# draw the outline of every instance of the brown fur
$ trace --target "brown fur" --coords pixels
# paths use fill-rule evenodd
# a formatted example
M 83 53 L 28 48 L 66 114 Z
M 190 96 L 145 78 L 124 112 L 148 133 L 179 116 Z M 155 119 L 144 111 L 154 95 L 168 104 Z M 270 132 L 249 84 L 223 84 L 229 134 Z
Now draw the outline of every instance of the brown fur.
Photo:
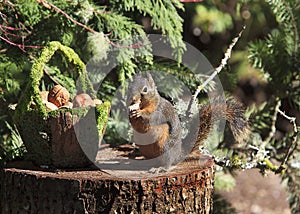
M 213 125 L 217 120 L 224 119 L 227 121 L 231 129 L 232 133 L 234 137 L 237 142 L 242 142 L 248 139 L 249 131 L 249 126 L 247 121 L 244 115 L 244 109 L 241 103 L 229 97 L 225 102 L 222 98 L 218 98 L 209 103 L 204 105 L 200 107 L 199 112 L 200 116 L 199 129 L 197 140 L 193 149 L 194 150 L 198 149 L 200 145 L 202 145 L 207 138 L 211 130 Z
M 129 119 L 129 120 L 131 124 L 131 125 L 137 132 L 142 133 L 146 133 L 149 129 L 150 127 L 149 120 L 145 119 L 141 117 L 132 117 L 130 118 Z
M 160 96 L 156 89 L 155 84 L 149 72 L 145 78 L 140 74 L 136 75 L 133 81 L 129 86 L 129 90 L 127 104 L 131 105 L 135 103 L 139 100 L 141 101 L 139 109 L 129 112 L 129 119 L 132 126 L 135 131 L 133 137 L 136 142 L 139 146 L 141 153 L 148 159 L 162 156 L 163 165 L 168 167 L 180 160 L 180 157 L 190 151 L 183 151 L 182 144 L 182 131 L 179 118 L 174 108 L 171 103 Z M 199 111 L 200 117 L 199 130 L 196 142 L 188 158 L 197 160 L 200 145 L 202 145 L 207 138 L 212 128 L 214 123 L 220 119 L 226 119 L 236 140 L 240 142 L 244 141 L 247 138 L 249 131 L 248 123 L 244 115 L 244 109 L 240 103 L 231 98 L 226 99 L 226 103 L 223 98 L 216 98 L 210 103 L 200 106 Z M 147 86 L 148 91 L 143 89 Z M 151 144 L 144 145 L 145 142 Z
M 141 99 L 140 110 L 141 113 L 144 113 L 149 115 L 156 109 L 157 103 L 149 100 Z
M 158 135 L 159 136 L 157 140 L 152 144 L 146 145 L 140 145 L 139 148 L 141 152 L 145 157 L 149 159 L 159 157 L 164 151 L 164 145 L 166 141 L 169 137 L 169 128 L 168 124 L 163 124 L 151 128 L 154 130 L 155 130 L 157 136 Z

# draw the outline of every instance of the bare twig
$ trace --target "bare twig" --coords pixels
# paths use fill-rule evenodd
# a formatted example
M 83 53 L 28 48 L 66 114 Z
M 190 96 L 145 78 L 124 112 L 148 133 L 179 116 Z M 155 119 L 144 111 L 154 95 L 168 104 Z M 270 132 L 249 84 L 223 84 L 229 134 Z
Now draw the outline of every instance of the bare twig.
M 276 132 L 276 127 L 275 127 L 277 119 L 278 113 L 281 110 L 279 109 L 281 105 L 281 100 L 278 100 L 274 110 L 274 115 L 273 113 L 272 121 L 271 130 L 268 136 L 262 143 L 260 147 L 261 149 L 265 149 L 266 146 L 271 140 L 274 136 Z
M 45 46 L 36 46 L 28 45 L 18 44 L 11 41 L 1 36 L 0 35 L 0 40 L 2 40 L 13 46 L 15 46 L 19 48 L 24 52 L 26 51 L 23 49 L 28 48 L 42 48 Z
M 24 27 L 14 28 L 16 27 L 9 26 L 9 22 L 7 20 L 7 15 L 3 13 L 0 12 L 0 17 L 2 20 L 4 24 L 0 24 L 0 31 L 3 33 L 1 37 L 0 35 L 0 40 L 1 40 L 7 43 L 12 46 L 18 47 L 21 51 L 26 52 L 25 49 L 26 48 L 43 48 L 43 46 L 25 45 L 24 44 L 24 35 L 19 35 L 16 33 L 23 34 L 24 32 L 24 31 L 28 33 L 29 31 Z M 22 44 L 15 43 L 12 39 L 13 38 L 21 38 L 22 40 Z M 9 6 L 13 11 L 14 9 L 13 4 L 8 1 L 5 1 L 5 4 Z
M 224 58 L 222 59 L 220 64 L 208 78 L 199 86 L 198 87 L 195 93 L 189 103 L 187 111 L 187 115 L 190 115 L 193 103 L 195 102 L 198 95 L 215 76 L 220 73 L 222 69 L 226 66 L 229 59 L 230 59 L 233 47 L 235 46 L 242 34 L 246 27 L 244 26 L 242 30 L 240 32 L 237 37 L 234 38 L 226 51 L 224 55 Z
M 288 148 L 287 147 L 287 152 L 286 152 L 284 157 L 276 173 L 281 173 L 285 168 L 285 166 L 290 157 L 293 153 L 297 146 L 298 138 L 298 131 L 296 123 L 296 117 L 291 117 L 285 114 L 285 112 L 284 112 L 279 109 L 278 108 L 278 112 L 285 118 L 290 121 L 293 125 L 293 134 L 292 139 L 293 139 Z
M 296 117 L 291 117 L 285 114 L 285 112 L 284 112 L 279 109 L 278 110 L 279 113 L 293 124 L 294 132 L 297 132 Z
M 51 79 L 51 81 L 57 85 L 62 85 L 60 83 L 55 80 L 56 79 L 52 77 L 49 73 L 46 68 L 46 65 L 43 69 L 44 73 Z
M 15 28 L 8 26 L 7 26 L 0 24 L 0 29 L 3 30 L 2 28 L 4 28 L 8 30 L 14 31 L 18 31 L 23 30 L 25 29 L 19 28 Z

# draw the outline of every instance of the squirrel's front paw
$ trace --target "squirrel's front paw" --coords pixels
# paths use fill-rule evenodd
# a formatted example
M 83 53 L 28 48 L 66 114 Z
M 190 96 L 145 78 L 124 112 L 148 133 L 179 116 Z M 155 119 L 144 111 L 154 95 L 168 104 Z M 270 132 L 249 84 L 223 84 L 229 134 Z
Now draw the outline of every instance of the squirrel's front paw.
M 130 111 L 129 116 L 131 118 L 137 118 L 141 116 L 141 113 L 139 109 L 135 110 Z

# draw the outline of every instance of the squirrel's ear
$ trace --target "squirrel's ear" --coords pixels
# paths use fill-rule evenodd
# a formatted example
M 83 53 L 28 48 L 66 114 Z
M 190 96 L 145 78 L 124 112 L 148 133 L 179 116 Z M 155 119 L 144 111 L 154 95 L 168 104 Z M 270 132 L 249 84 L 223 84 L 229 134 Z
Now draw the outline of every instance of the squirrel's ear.
M 141 75 L 141 70 L 137 69 L 136 74 L 137 75 Z
M 140 71 L 138 68 L 133 76 L 133 78 L 140 78 L 142 75 L 141 69 Z
M 153 79 L 150 73 L 151 72 L 146 72 L 148 82 L 149 82 L 151 86 L 155 86 L 155 84 Z

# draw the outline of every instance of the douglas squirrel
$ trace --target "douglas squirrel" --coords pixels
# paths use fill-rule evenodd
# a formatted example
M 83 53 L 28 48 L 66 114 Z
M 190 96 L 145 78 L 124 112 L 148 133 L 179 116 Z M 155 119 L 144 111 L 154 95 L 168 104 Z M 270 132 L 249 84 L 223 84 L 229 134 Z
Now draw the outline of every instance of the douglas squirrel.
M 145 78 L 140 72 L 134 76 L 133 80 L 129 85 L 127 103 L 129 110 L 129 119 L 130 123 L 133 128 L 133 141 L 138 144 L 141 154 L 148 159 L 160 157 L 161 166 L 168 168 L 172 165 L 176 164 L 185 152 L 182 146 L 182 130 L 179 117 L 171 103 L 159 95 L 154 80 L 148 71 Z M 244 115 L 244 109 L 241 103 L 237 102 L 232 98 L 225 100 L 221 98 L 215 98 L 212 102 L 199 107 L 199 130 L 195 144 L 190 154 L 197 150 L 208 136 L 214 122 L 224 117 L 229 124 L 233 135 L 237 142 L 241 142 L 246 139 L 249 131 L 247 121 Z

